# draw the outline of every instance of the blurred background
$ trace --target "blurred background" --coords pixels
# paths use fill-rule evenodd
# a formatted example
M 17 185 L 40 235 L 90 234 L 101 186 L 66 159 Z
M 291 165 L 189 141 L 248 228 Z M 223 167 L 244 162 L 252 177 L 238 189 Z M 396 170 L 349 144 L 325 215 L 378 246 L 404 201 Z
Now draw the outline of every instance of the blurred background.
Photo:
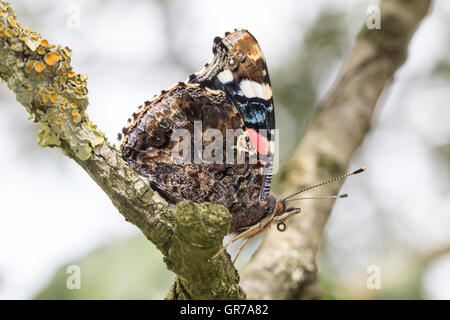
M 282 7 L 274 1 L 164 1 L 160 0 L 122 1 L 90 0 L 51 1 L 13 0 L 12 4 L 22 24 L 36 30 L 51 43 L 66 45 L 73 49 L 72 65 L 77 72 L 88 74 L 89 106 L 88 113 L 110 141 L 114 141 L 130 114 L 144 101 L 202 68 L 211 58 L 212 39 L 236 28 L 246 28 L 258 39 L 266 57 L 272 81 L 280 139 L 281 164 L 289 158 L 314 108 L 333 82 L 360 29 L 366 22 L 368 7 L 378 1 L 284 1 Z M 342 188 L 351 198 L 337 201 L 326 228 L 318 259 L 319 277 L 327 297 L 333 299 L 377 299 L 381 298 L 450 299 L 450 98 L 450 2 L 439 0 L 413 37 L 408 59 L 380 100 L 372 130 L 355 156 L 350 169 L 366 166 L 369 170 L 363 175 L 348 179 Z M 163 299 L 175 277 L 164 265 L 161 254 L 141 234 L 138 229 L 124 220 L 107 197 L 82 169 L 55 149 L 42 149 L 37 144 L 36 133 L 40 126 L 27 120 L 28 114 L 4 84 L 0 89 L 0 146 L 3 155 L 0 160 L 0 299 L 110 299 Z M 81 270 L 81 290 L 68 290 L 66 285 L 68 265 L 78 265 Z M 237 265 L 241 269 L 259 244 L 257 239 L 243 251 Z M 374 289 L 366 284 L 375 266 L 380 273 L 380 287 Z M 274 191 L 283 182 L 275 179 Z

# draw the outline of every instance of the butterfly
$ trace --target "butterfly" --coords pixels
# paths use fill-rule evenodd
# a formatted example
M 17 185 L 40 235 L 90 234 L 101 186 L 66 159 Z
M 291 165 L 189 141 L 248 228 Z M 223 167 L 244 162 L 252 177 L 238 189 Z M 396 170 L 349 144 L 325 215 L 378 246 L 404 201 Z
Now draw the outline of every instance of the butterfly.
M 271 83 L 265 58 L 256 39 L 247 30 L 235 30 L 213 40 L 213 58 L 200 72 L 190 75 L 187 80 L 163 91 L 151 101 L 146 101 L 130 119 L 120 135 L 122 158 L 143 178 L 167 200 L 173 204 L 186 199 L 199 203 L 209 202 L 227 206 L 232 216 L 229 232 L 237 234 L 212 258 L 216 257 L 232 243 L 240 239 L 244 239 L 235 257 L 233 263 L 248 240 L 266 230 L 274 223 L 279 231 L 287 230 L 287 219 L 300 212 L 300 208 L 287 206 L 293 196 L 316 187 L 309 187 L 279 201 L 270 191 L 275 152 L 275 117 Z M 231 144 L 231 148 L 224 144 L 215 147 L 211 153 L 215 160 L 221 156 L 222 161 L 204 161 L 205 150 L 211 151 L 212 139 L 203 139 L 210 131 L 215 133 L 214 142 L 220 142 L 220 135 Z M 182 149 L 184 162 L 173 155 L 178 155 Z M 231 155 L 229 159 L 223 160 L 223 154 Z M 243 161 L 236 161 L 243 153 Z M 229 136 L 230 130 L 235 135 Z

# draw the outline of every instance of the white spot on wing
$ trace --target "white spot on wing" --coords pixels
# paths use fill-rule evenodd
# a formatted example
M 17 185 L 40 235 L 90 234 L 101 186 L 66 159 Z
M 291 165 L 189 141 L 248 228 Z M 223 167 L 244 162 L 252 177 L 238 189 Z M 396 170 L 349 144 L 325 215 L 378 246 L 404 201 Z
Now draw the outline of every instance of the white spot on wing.
M 230 70 L 225 69 L 225 70 L 219 73 L 218 75 L 218 79 L 224 84 L 230 82 L 234 80 L 233 75 Z
M 263 99 L 268 100 L 272 98 L 272 92 L 271 87 L 267 84 L 261 84 L 257 82 L 246 79 L 243 79 L 240 84 L 240 88 L 245 97 L 249 98 L 253 98 L 255 97 Z

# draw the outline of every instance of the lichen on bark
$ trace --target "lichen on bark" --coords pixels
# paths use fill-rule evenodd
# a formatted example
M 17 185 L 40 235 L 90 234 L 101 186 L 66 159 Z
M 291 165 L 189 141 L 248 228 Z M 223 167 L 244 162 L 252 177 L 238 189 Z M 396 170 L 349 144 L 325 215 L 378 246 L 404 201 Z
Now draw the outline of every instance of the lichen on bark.
M 176 272 L 179 276 L 172 288 L 168 297 L 207 299 L 212 296 L 216 299 L 245 299 L 245 294 L 239 286 L 239 276 L 229 258 L 225 255 L 221 255 L 213 262 L 211 258 L 221 247 L 223 238 L 229 231 L 231 215 L 224 206 L 205 203 L 197 205 L 190 201 L 182 201 L 174 208 L 174 233 L 172 246 L 165 258 L 168 268 Z
M 91 122 L 85 112 L 88 104 L 87 91 L 87 75 L 74 73 L 70 64 L 72 52 L 70 48 L 52 45 L 37 32 L 31 29 L 22 27 L 8 2 L 0 2 L 0 56 L 4 58 L 0 62 L 0 76 L 15 94 L 17 101 L 24 105 L 31 117 L 42 124 L 43 128 L 37 132 L 39 146 L 48 147 L 60 146 L 62 140 L 66 141 L 73 154 L 82 160 L 88 160 L 92 153 L 92 148 L 104 142 L 104 136 Z

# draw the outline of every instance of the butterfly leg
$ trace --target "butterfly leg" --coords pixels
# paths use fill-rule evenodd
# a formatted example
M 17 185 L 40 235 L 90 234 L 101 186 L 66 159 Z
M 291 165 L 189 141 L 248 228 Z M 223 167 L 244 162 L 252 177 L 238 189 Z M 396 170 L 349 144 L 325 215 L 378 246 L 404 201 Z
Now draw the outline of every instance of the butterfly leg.
M 241 245 L 238 250 L 236 254 L 235 258 L 234 258 L 232 263 L 234 264 L 236 261 L 240 253 L 240 252 L 247 243 L 248 242 L 250 238 L 246 238 Z
M 247 240 L 259 234 L 264 231 L 267 227 L 269 227 L 274 215 L 267 216 L 264 220 L 257 224 L 251 226 L 246 230 L 235 236 L 212 257 L 211 260 L 213 260 L 220 254 L 230 245 L 234 242 L 242 238 L 243 238 Z
M 255 235 L 253 234 L 255 227 L 256 229 L 258 225 L 253 225 L 255 226 L 252 226 L 246 230 L 244 232 L 240 233 L 227 242 L 211 259 L 212 260 L 213 260 L 224 251 L 230 245 L 236 241 L 242 238 L 246 238 L 246 240 L 247 240 Z
M 228 240 L 227 244 L 222 247 L 211 259 L 212 260 L 213 260 L 219 255 L 226 250 L 226 248 L 234 242 L 241 238 L 239 233 L 239 235 L 236 236 L 229 241 Z

